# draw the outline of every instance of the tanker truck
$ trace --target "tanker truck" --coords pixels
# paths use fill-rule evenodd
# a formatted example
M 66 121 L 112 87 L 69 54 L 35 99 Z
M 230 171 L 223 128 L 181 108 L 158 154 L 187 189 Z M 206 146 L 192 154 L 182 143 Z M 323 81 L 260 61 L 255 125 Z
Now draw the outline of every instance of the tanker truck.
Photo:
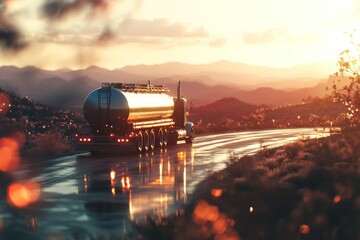
M 175 145 L 178 141 L 183 140 L 189 144 L 193 143 L 195 137 L 194 124 L 187 121 L 186 99 L 181 96 L 181 82 L 178 83 L 177 92 L 177 96 L 173 97 L 169 95 L 170 89 L 162 85 L 152 85 L 150 81 L 146 84 L 112 83 L 102 83 L 100 88 L 98 88 L 89 93 L 84 102 L 83 109 L 84 117 L 90 127 L 83 130 L 78 134 L 76 134 L 76 149 L 80 151 L 88 151 L 95 153 L 109 151 L 127 150 L 136 151 L 140 153 L 145 152 L 152 151 L 156 148 L 163 148 L 169 145 Z

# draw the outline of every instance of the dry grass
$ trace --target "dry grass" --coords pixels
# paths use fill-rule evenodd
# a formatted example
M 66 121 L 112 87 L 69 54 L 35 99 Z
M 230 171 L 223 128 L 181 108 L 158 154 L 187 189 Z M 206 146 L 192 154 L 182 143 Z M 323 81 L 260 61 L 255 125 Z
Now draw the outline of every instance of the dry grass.
M 35 143 L 35 147 L 27 152 L 27 156 L 38 156 L 45 157 L 63 154 L 69 152 L 73 151 L 71 144 L 69 142 L 64 136 L 61 132 L 55 131 L 49 131 L 51 132 L 42 133 L 38 133 L 35 138 L 34 143 Z

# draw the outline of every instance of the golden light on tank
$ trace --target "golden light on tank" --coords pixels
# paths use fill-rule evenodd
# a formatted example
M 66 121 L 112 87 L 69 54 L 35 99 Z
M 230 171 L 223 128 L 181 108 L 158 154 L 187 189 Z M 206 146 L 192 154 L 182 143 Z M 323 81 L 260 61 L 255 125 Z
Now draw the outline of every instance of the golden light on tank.
M 169 145 L 176 145 L 178 141 L 185 140 L 185 143 L 190 144 L 194 142 L 195 135 L 194 124 L 187 120 L 188 113 L 186 106 L 187 100 L 181 96 L 180 81 L 178 84 L 177 93 L 177 97 L 169 96 L 170 89 L 162 85 L 154 85 L 149 82 L 146 84 L 124 83 L 117 83 L 103 82 L 100 87 L 89 93 L 85 99 L 83 107 L 84 117 L 90 128 L 90 132 L 81 130 L 76 139 L 75 150 L 84 150 L 92 152 L 115 151 L 136 151 L 139 153 L 152 151 L 156 148 L 165 148 Z M 180 157 L 179 161 L 185 160 L 185 155 Z
M 164 93 L 142 92 L 129 92 L 113 87 L 110 83 L 109 87 L 104 87 L 96 89 L 87 96 L 84 103 L 84 115 L 89 125 L 95 129 L 100 129 L 106 125 L 115 127 L 120 126 L 125 122 L 136 122 L 142 120 L 164 119 L 170 117 L 174 111 L 174 102 L 172 97 Z M 99 102 L 99 96 L 104 98 L 108 96 L 109 100 L 103 100 L 107 103 Z M 108 104 L 107 108 L 100 108 L 106 104 Z

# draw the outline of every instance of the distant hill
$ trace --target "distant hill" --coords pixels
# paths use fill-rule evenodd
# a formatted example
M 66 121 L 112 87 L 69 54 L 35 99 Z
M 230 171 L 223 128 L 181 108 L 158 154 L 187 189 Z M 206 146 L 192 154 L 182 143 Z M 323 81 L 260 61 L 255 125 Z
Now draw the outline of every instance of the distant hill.
M 51 71 L 29 66 L 21 68 L 10 66 L 0 67 L 0 87 L 5 90 L 21 96 L 28 96 L 36 101 L 52 106 L 71 107 L 81 107 L 84 99 L 90 91 L 100 86 L 100 82 L 146 83 L 149 79 L 154 84 L 163 84 L 169 87 L 175 96 L 177 82 L 182 80 L 182 95 L 196 107 L 205 105 L 220 99 L 228 97 L 234 97 L 244 102 L 255 104 L 280 105 L 300 103 L 302 99 L 311 96 L 323 97 L 326 93 L 324 84 L 327 80 L 321 80 L 314 77 L 310 78 L 310 66 L 302 66 L 284 69 L 276 69 L 223 61 L 215 63 L 200 65 L 177 63 L 171 63 L 155 65 L 149 65 L 129 66 L 119 69 L 110 70 L 93 66 L 78 70 L 62 69 Z M 322 66 L 313 74 L 318 75 L 327 67 L 317 64 L 311 66 Z M 300 73 L 301 68 L 304 72 Z
M 260 106 L 249 104 L 241 101 L 233 97 L 224 98 L 202 107 L 195 108 L 191 110 L 190 120 L 196 123 L 201 120 L 204 123 L 215 123 L 223 120 L 227 118 L 235 120 L 240 120 L 244 116 L 248 115 L 256 111 Z
M 297 87 L 308 87 L 315 86 L 321 80 L 327 79 L 329 75 L 336 71 L 336 64 L 332 63 L 318 63 L 299 65 L 294 67 L 284 68 L 276 68 L 251 65 L 227 61 L 220 61 L 215 63 L 205 64 L 190 64 L 175 62 L 171 62 L 162 64 L 126 66 L 120 69 L 128 73 L 147 76 L 153 79 L 166 77 L 177 78 L 174 76 L 185 76 L 189 78 L 196 78 L 206 76 L 210 77 L 213 81 L 206 83 L 211 85 L 222 84 L 226 84 L 235 85 L 243 87 L 245 86 L 255 88 L 261 86 L 266 87 L 270 87 L 278 89 L 287 89 Z
M 311 115 L 315 115 L 322 119 L 326 121 L 334 121 L 338 118 L 341 113 L 346 113 L 347 111 L 346 107 L 340 103 L 334 103 L 331 98 L 325 98 L 321 99 L 319 98 L 315 98 L 303 104 L 293 105 L 269 109 L 264 110 L 264 120 L 269 122 L 273 119 L 284 121 L 296 121 L 299 116 L 300 120 L 307 121 L 311 118 Z
M 255 104 L 266 104 L 270 105 L 279 106 L 287 104 L 296 104 L 301 102 L 305 97 L 312 96 L 323 97 L 329 93 L 326 92 L 326 88 L 325 84 L 319 84 L 313 87 L 312 87 L 295 90 L 289 91 L 281 90 L 277 90 L 272 88 L 268 88 L 264 87 L 249 91 L 240 90 L 236 92 L 233 96 L 243 101 Z
M 256 105 L 245 103 L 235 98 L 225 98 L 204 106 L 192 109 L 189 120 L 193 122 L 198 133 L 227 132 L 248 129 L 277 128 L 300 127 L 330 127 L 332 123 L 335 126 L 341 126 L 347 121 L 346 114 L 346 109 L 344 105 L 340 103 L 334 103 L 330 97 L 319 98 L 309 98 L 301 104 L 288 105 L 280 107 L 270 107 L 262 105 Z
M 23 97 L 27 96 L 37 102 L 52 106 L 65 107 L 75 107 L 82 106 L 83 101 L 87 94 L 100 84 L 85 76 L 75 78 L 68 81 L 62 78 L 55 76 L 41 76 L 41 74 L 37 74 L 35 75 L 21 75 L 16 79 L 7 79 L 0 75 L 0 88 L 1 88 L 15 95 L 19 95 Z
M 13 95 L 5 91 L 0 88 L 0 99 L 7 104 L 0 106 L 0 137 L 12 137 L 20 143 L 22 153 L 37 150 L 42 150 L 41 154 L 55 153 L 59 154 L 66 150 L 71 148 L 70 141 L 72 141 L 74 134 L 78 132 L 78 130 L 86 126 L 86 122 L 81 114 L 58 108 L 51 108 L 41 104 L 35 103 L 26 97 L 22 98 Z

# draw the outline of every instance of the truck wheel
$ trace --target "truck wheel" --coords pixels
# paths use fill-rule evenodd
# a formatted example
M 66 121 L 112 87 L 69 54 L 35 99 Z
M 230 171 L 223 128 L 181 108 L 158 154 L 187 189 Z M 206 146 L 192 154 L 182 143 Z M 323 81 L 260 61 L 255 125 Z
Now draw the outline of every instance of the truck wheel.
M 141 153 L 143 151 L 144 145 L 144 139 L 142 131 L 139 131 L 137 135 L 137 149 L 138 153 Z
M 155 138 L 155 134 L 154 130 L 151 130 L 149 133 L 149 146 L 151 151 L 153 151 L 155 148 L 155 142 L 156 142 Z
M 166 147 L 168 144 L 168 130 L 166 129 L 164 129 L 163 134 L 163 147 Z
M 149 132 L 146 130 L 144 133 L 144 142 L 143 140 L 144 150 L 146 152 L 148 152 L 150 143 L 149 142 Z
M 190 136 L 187 138 L 185 140 L 186 143 L 190 144 L 194 142 L 195 135 L 195 131 L 193 127 L 192 126 Z
M 158 132 L 158 137 L 157 146 L 160 148 L 162 148 L 164 144 L 164 133 L 162 128 L 160 128 Z

